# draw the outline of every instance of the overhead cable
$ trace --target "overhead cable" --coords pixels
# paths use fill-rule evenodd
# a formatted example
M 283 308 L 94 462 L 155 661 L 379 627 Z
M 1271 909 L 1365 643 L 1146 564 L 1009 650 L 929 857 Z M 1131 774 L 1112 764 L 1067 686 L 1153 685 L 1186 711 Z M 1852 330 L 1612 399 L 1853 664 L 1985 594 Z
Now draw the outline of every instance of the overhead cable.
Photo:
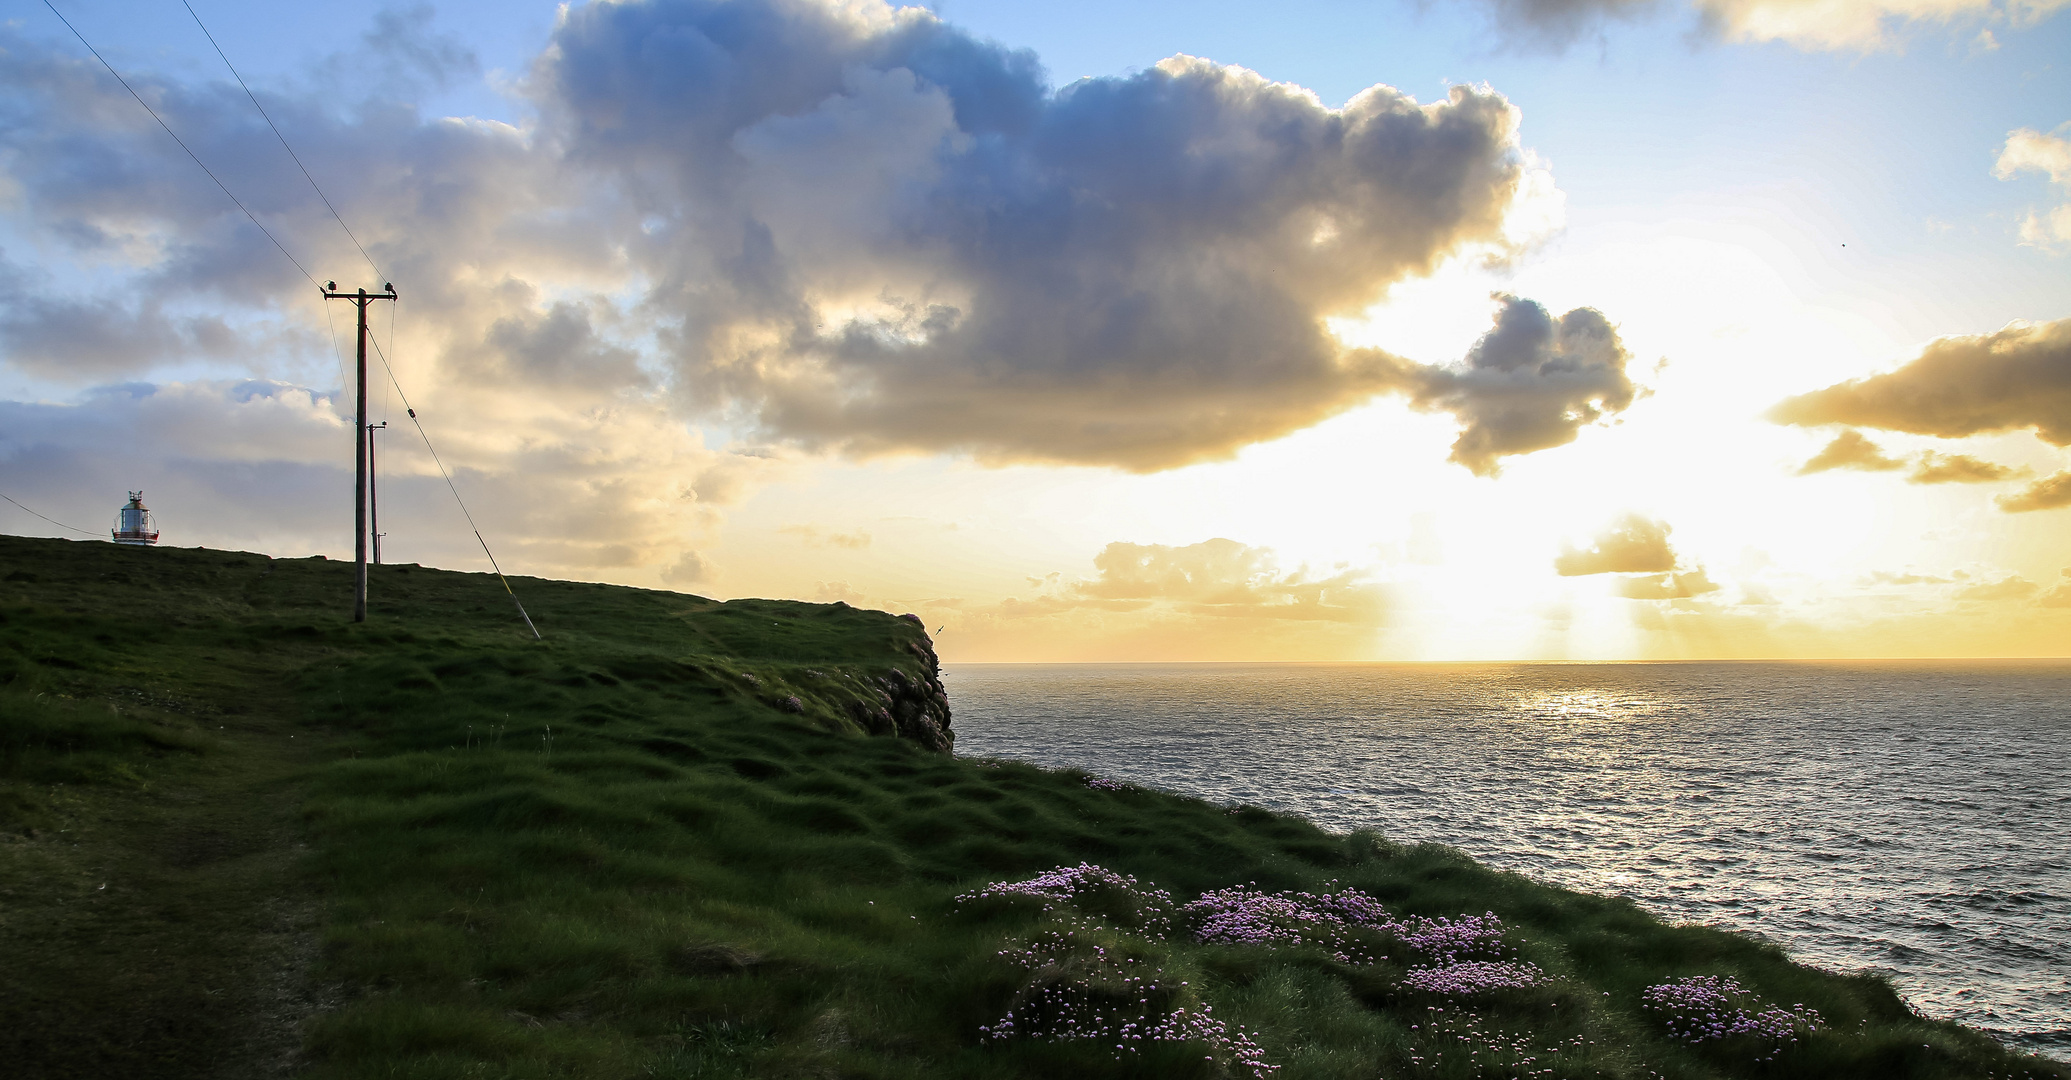
M 49 0 L 44 0 L 45 4 L 89 51 L 124 87 L 167 133 L 274 245 L 313 285 L 319 283 L 302 265 L 235 195 L 142 97 L 84 37 L 82 33 L 61 14 Z
M 101 535 L 97 532 L 77 528 L 48 517 L 29 508 L 1 492 L 0 499 L 3 499 L 30 514 L 49 523 L 74 532 L 98 538 Z
M 318 195 L 373 270 L 377 279 L 386 280 L 379 267 L 345 222 L 337 209 L 327 197 L 257 98 L 187 0 L 182 0 L 183 4 L 249 98 Z

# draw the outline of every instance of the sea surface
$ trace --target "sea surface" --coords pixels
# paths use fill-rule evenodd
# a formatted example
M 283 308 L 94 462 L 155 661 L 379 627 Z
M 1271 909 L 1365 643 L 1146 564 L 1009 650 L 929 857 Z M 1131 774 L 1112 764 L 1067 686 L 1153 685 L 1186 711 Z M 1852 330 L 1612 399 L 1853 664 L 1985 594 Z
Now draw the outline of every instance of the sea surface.
M 1449 843 L 1492 865 L 1565 886 L 1628 896 L 1666 918 L 1759 932 L 1821 968 L 1886 972 L 1917 1010 L 1989 1031 L 2020 1047 L 2071 1060 L 2071 662 L 1982 662 L 1359 665 L 1348 664 L 950 665 L 946 671 L 959 753 L 1082 768 L 1103 776 L 1208 798 L 1296 812 L 1332 830 L 1370 827 L 1395 840 Z

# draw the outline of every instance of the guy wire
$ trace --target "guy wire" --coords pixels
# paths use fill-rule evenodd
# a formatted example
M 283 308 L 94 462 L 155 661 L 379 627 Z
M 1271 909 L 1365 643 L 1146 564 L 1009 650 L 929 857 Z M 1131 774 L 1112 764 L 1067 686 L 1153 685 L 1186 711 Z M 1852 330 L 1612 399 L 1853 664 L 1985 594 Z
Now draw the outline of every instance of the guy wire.
M 404 392 L 376 337 L 369 337 L 399 399 L 406 406 L 406 413 L 415 426 L 465 517 L 497 576 L 516 605 L 529 630 L 533 632 L 536 640 L 543 640 L 505 576 L 480 531 L 443 462 Z

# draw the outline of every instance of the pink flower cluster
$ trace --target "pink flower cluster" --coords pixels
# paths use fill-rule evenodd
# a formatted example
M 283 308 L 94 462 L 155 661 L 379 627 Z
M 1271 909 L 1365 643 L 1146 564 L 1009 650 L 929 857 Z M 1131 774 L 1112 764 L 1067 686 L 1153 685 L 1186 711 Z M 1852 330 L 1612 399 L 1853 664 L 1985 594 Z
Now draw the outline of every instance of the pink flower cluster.
M 1164 890 L 1095 864 L 1057 867 L 1024 880 L 991 884 L 956 897 L 958 905 L 992 901 L 1035 901 L 1064 921 L 999 954 L 1029 976 L 1002 1019 L 979 1028 L 982 1039 L 1096 1040 L 1120 1055 L 1153 1043 L 1201 1043 L 1211 1058 L 1259 1079 L 1273 1073 L 1253 1035 L 1214 1018 L 1210 1006 L 1194 1001 L 1184 982 L 1173 983 L 1155 966 L 1127 956 L 1113 943 L 1115 930 L 1133 930 L 1162 941 L 1175 925 L 1185 926 L 1199 942 L 1224 945 L 1319 946 L 1343 964 L 1369 964 L 1388 960 L 1381 950 L 1403 949 L 1430 962 L 1405 976 L 1406 989 L 1457 996 L 1537 986 L 1547 978 L 1535 964 L 1502 960 L 1505 927 L 1494 913 L 1451 919 L 1392 915 L 1379 899 L 1351 887 L 1328 892 L 1264 891 L 1254 884 L 1209 891 L 1182 907 Z
M 1103 915 L 1161 938 L 1169 928 L 1177 904 L 1169 892 L 1140 882 L 1136 878 L 1085 862 L 1076 866 L 1060 866 L 1020 881 L 994 883 L 954 897 L 958 905 L 989 900 L 1036 900 L 1048 911 L 1063 906 L 1079 908 L 1090 914 Z
M 1379 900 L 1349 887 L 1336 893 L 1266 892 L 1249 885 L 1209 891 L 1179 910 L 1193 928 L 1196 939 L 1204 943 L 1242 945 L 1318 945 L 1330 950 L 1334 957 L 1345 963 L 1372 962 L 1370 957 L 1346 931 L 1356 928 L 1387 930 L 1396 924 Z
M 1166 979 L 1162 970 L 1090 940 L 1081 940 L 1076 930 L 1041 933 L 1023 948 L 999 954 L 1036 977 L 999 1021 L 979 1028 L 981 1040 L 1088 1041 L 1111 1048 L 1113 1057 L 1140 1052 L 1146 1044 L 1198 1042 L 1208 1048 L 1210 1061 L 1220 1059 L 1241 1073 L 1262 1080 L 1280 1068 L 1265 1061 L 1264 1052 L 1252 1034 L 1212 1016 L 1212 1006 L 1180 1003 L 1187 984 Z
M 1800 1034 L 1817 1030 L 1824 1021 L 1814 1009 L 1796 1004 L 1790 1010 L 1768 1006 L 1730 976 L 1693 976 L 1649 987 L 1641 994 L 1643 1007 L 1661 1017 L 1672 1037 L 1691 1044 L 1742 1036 L 1779 1045 L 1796 1042 Z
M 1478 954 L 1499 955 L 1505 930 L 1499 917 L 1491 911 L 1479 916 L 1464 915 L 1456 919 L 1410 916 L 1389 927 L 1408 948 L 1448 965 Z
M 1478 955 L 1500 957 L 1505 929 L 1495 913 L 1455 918 L 1414 916 L 1394 917 L 1378 899 L 1350 887 L 1332 893 L 1264 892 L 1251 885 L 1210 891 L 1179 910 L 1191 923 L 1200 942 L 1223 944 L 1318 944 L 1330 949 L 1342 963 L 1372 963 L 1371 942 L 1362 942 L 1354 931 L 1377 931 L 1444 967 Z
M 1545 972 L 1537 966 L 1528 962 L 1484 961 L 1470 960 L 1439 966 L 1411 968 L 1401 982 L 1406 988 L 1425 992 L 1461 996 L 1467 996 L 1508 989 L 1528 989 L 1546 982 Z
M 1089 777 L 1086 781 L 1086 785 L 1089 789 L 1108 791 L 1126 791 L 1133 790 L 1132 785 L 1118 781 L 1101 777 Z

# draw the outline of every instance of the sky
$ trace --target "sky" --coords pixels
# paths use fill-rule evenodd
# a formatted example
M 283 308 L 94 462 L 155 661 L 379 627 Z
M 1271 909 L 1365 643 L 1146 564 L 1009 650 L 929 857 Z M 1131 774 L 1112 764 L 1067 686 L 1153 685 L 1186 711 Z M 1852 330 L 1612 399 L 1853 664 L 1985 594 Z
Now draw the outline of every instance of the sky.
M 1282 4 L 943 1 L 935 8 L 793 0 L 402 4 L 351 10 L 216 0 L 0 1 L 0 492 L 67 529 L 0 502 L 0 532 L 92 534 L 139 488 L 170 545 L 351 557 L 353 311 L 316 288 L 397 287 L 370 315 L 384 558 L 486 571 L 469 515 L 506 571 L 731 597 L 783 597 L 918 613 L 953 661 L 1611 660 L 2071 656 L 2071 17 L 2063 0 L 1293 0 Z

